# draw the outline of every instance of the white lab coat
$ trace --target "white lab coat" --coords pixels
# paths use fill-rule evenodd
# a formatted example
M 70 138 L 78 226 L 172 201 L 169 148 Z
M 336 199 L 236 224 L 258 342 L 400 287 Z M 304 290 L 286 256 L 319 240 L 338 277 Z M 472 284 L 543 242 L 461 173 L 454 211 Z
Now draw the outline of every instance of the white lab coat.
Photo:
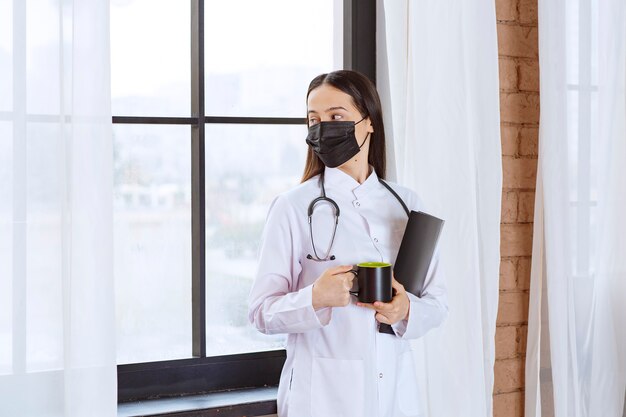
M 264 231 L 257 274 L 249 299 L 249 320 L 262 332 L 268 334 L 288 333 L 287 357 L 280 379 L 278 394 L 278 417 L 387 417 L 422 416 L 412 352 L 408 339 L 418 338 L 441 324 L 447 315 L 447 304 L 443 273 L 436 255 L 430 266 L 423 295 L 420 299 L 410 293 L 410 318 L 393 326 L 396 336 L 378 333 L 374 310 L 356 306 L 356 296 L 347 307 L 327 308 L 315 311 L 312 306 L 312 284 L 328 267 L 374 261 L 394 263 L 408 217 L 397 199 L 381 184 L 374 172 L 361 184 L 339 169 L 325 168 L 325 186 L 327 196 L 335 200 L 341 210 L 334 244 L 331 252 L 337 259 L 321 262 L 307 259 L 307 254 L 313 254 L 308 227 L 307 209 L 311 201 L 320 195 L 319 176 L 314 177 L 276 198 L 270 209 Z M 330 205 L 322 203 L 316 206 L 313 217 L 313 236 L 319 256 L 325 256 L 333 229 L 334 217 Z M 416 211 L 423 208 L 416 194 L 405 187 L 389 183 L 409 208 Z

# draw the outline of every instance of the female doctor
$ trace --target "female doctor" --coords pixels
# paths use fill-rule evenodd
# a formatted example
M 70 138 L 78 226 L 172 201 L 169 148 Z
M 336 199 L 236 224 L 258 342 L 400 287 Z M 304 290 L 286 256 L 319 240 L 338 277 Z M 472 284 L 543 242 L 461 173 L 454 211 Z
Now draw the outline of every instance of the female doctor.
M 360 73 L 345 70 L 320 75 L 311 81 L 307 95 L 308 125 L 308 152 L 302 184 L 277 197 L 271 205 L 264 230 L 257 275 L 249 299 L 249 318 L 259 331 L 267 334 L 288 333 L 287 357 L 280 379 L 278 394 L 278 417 L 386 417 L 421 416 L 417 383 L 409 340 L 419 338 L 442 323 L 447 315 L 446 289 L 438 255 L 432 260 L 421 299 L 407 292 L 393 279 L 394 297 L 389 303 L 362 304 L 350 293 L 353 283 L 352 265 L 364 262 L 394 263 L 408 218 L 407 211 L 424 209 L 419 199 L 410 189 L 385 181 L 385 138 L 380 100 L 373 84 Z M 380 323 L 390 324 L 395 334 L 378 332 Z

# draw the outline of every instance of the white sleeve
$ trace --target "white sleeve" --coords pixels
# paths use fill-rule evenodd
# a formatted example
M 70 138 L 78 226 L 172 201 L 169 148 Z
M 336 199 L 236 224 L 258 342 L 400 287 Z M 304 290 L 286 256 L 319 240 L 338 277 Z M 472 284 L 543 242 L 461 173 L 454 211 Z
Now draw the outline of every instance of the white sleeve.
M 261 332 L 266 334 L 289 333 L 300 333 L 320 328 L 329 323 L 331 316 L 331 308 L 315 311 L 312 305 L 312 284 L 298 290 L 297 280 L 302 269 L 299 258 L 299 246 L 302 238 L 298 229 L 296 214 L 286 196 L 282 195 L 276 198 L 270 208 L 264 229 L 256 277 L 249 296 L 249 304 L 248 316 L 250 321 Z
M 440 259 L 438 251 L 436 251 L 428 271 L 422 296 L 418 297 L 410 293 L 407 293 L 410 301 L 410 307 L 408 320 L 403 320 L 391 326 L 396 334 L 404 339 L 413 339 L 421 337 L 427 333 L 428 331 L 441 325 L 448 315 L 448 311 L 447 292 L 445 284 L 445 276 Z

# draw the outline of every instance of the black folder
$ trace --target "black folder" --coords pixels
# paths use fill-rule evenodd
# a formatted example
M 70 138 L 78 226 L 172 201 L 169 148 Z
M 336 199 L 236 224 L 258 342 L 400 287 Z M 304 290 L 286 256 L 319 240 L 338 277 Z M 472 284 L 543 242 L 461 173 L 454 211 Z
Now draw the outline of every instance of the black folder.
M 424 212 L 411 211 L 394 266 L 394 276 L 404 287 L 406 291 L 421 297 L 426 277 L 445 221 Z M 379 332 L 394 335 L 395 333 L 390 325 L 382 323 L 379 326 Z
M 404 287 L 409 292 L 419 297 L 422 293 L 427 273 L 431 262 L 444 224 L 444 220 L 423 212 L 411 211 L 399 250 L 394 267 L 394 274 L 396 278 Z

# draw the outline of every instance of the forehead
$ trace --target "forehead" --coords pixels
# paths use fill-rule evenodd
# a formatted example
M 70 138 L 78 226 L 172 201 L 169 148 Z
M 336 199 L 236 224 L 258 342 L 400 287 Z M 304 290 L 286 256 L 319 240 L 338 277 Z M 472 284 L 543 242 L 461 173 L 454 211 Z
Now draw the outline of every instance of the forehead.
M 356 108 L 353 103 L 352 97 L 344 92 L 326 84 L 323 84 L 310 92 L 307 101 L 307 106 L 309 111 L 323 112 L 327 109 L 334 107 L 343 107 L 349 111 L 356 111 Z

